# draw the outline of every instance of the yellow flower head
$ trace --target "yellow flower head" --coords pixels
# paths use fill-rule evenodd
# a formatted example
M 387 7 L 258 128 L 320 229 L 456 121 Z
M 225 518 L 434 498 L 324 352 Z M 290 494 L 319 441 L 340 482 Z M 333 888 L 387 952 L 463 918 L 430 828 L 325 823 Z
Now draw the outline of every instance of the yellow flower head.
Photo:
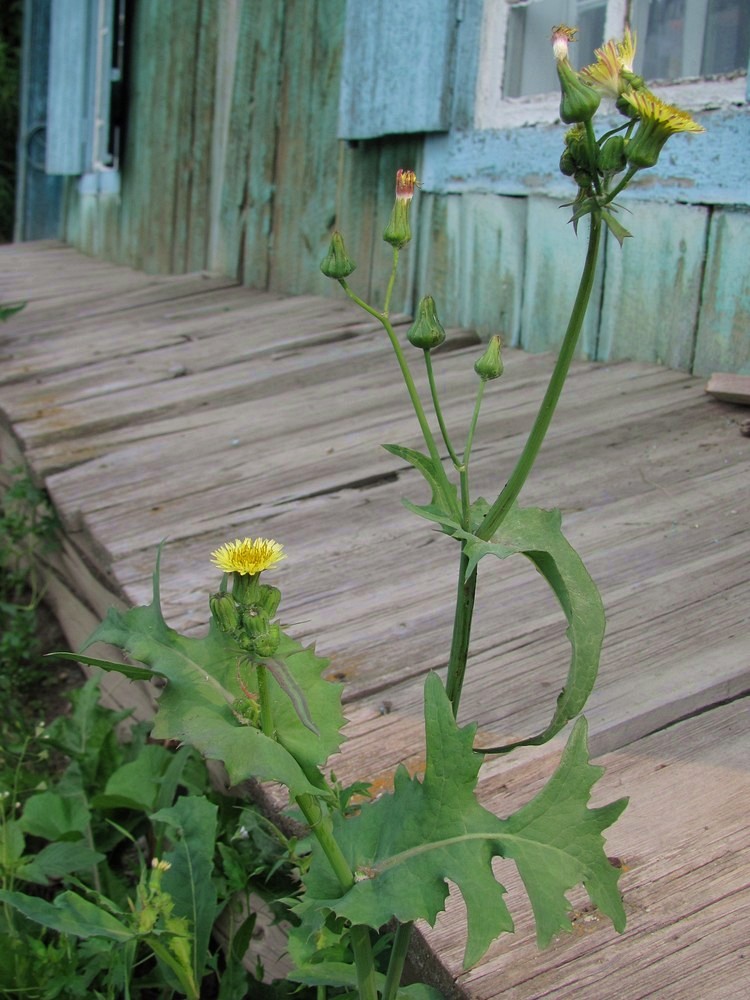
M 630 85 L 636 48 L 636 36 L 627 27 L 623 41 L 608 40 L 601 48 L 595 50 L 597 61 L 581 70 L 582 75 L 594 86 L 604 94 L 615 99 L 619 97 Z
M 642 122 L 649 122 L 658 126 L 660 131 L 670 135 L 680 132 L 687 132 L 700 133 L 706 131 L 703 127 L 694 121 L 689 114 L 674 106 L 666 103 L 648 91 L 634 91 L 623 94 L 623 98 L 633 109 Z
M 655 165 L 664 144 L 671 135 L 681 132 L 701 133 L 706 130 L 694 120 L 687 113 L 672 105 L 667 104 L 647 90 L 625 92 L 621 99 L 632 108 L 639 120 L 639 126 L 634 136 L 628 143 L 626 148 L 628 163 L 638 169 L 647 168 Z
M 254 540 L 249 538 L 226 543 L 212 553 L 211 557 L 214 564 L 225 573 L 237 573 L 241 575 L 256 575 L 263 571 L 272 567 L 284 557 L 282 545 L 274 540 L 259 538 Z

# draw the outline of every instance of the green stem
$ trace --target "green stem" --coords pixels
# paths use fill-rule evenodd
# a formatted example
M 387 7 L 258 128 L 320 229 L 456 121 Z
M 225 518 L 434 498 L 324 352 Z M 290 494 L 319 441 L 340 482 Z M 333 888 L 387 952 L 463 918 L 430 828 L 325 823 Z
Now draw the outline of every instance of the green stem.
M 593 286 L 601 231 L 601 219 L 595 212 L 592 216 L 588 247 L 582 275 L 563 343 L 549 384 L 523 451 L 512 473 L 500 495 L 490 508 L 476 533 L 482 539 L 487 540 L 493 535 L 516 500 L 532 468 L 552 419 L 575 351 Z
M 598 146 L 591 119 L 585 121 L 585 128 L 587 139 L 589 158 L 592 169 L 591 173 L 596 193 L 601 195 L 601 185 L 598 173 L 596 167 L 596 157 Z
M 378 320 L 384 328 L 388 336 L 395 354 L 406 387 L 426 445 L 431 457 L 435 474 L 441 481 L 446 497 L 450 497 L 452 491 L 433 435 L 428 422 L 405 356 L 388 316 L 371 307 L 352 291 L 343 278 L 339 282 L 350 299 Z M 453 514 L 459 515 L 459 511 L 454 509 Z
M 393 247 L 393 262 L 389 281 L 387 287 L 383 311 L 384 316 L 389 316 L 390 303 L 395 282 L 399 257 L 399 251 L 397 247 Z
M 638 168 L 630 167 L 618 184 L 612 191 L 608 193 L 605 202 L 606 205 L 610 204 L 617 196 L 630 182 L 637 171 Z
M 348 891 L 355 883 L 354 874 L 334 835 L 330 816 L 324 813 L 317 799 L 311 795 L 298 795 L 296 800 L 312 832 L 318 841 L 344 893 Z M 377 1000 L 378 996 L 375 974 L 375 968 L 369 931 L 367 927 L 360 925 L 355 925 L 350 928 L 351 939 L 357 973 L 360 1000 Z
M 466 580 L 466 574 L 469 560 L 463 548 L 460 557 L 456 605 L 446 685 L 446 691 L 452 706 L 454 717 L 457 717 L 466 668 L 476 590 L 477 578 L 476 568 Z
M 443 417 L 434 377 L 434 373 L 430 351 L 425 350 L 423 351 L 429 386 L 435 412 L 443 439 L 452 461 L 456 469 L 460 471 L 461 467 L 461 463 L 451 444 L 446 426 Z
M 463 460 L 460 469 L 461 493 L 463 517 L 463 525 L 466 530 L 471 530 L 470 517 L 469 466 L 471 451 L 486 383 L 484 379 L 480 379 L 479 385 L 464 452 Z
M 264 735 L 272 739 L 274 738 L 274 734 L 272 714 L 268 686 L 268 674 L 267 669 L 264 664 L 257 662 L 256 664 L 258 691 L 258 699 L 260 707 L 260 714 L 261 730 Z
M 382 994 L 382 1000 L 395 1000 L 401 980 L 411 938 L 413 922 L 399 924 L 394 938 L 385 982 Z

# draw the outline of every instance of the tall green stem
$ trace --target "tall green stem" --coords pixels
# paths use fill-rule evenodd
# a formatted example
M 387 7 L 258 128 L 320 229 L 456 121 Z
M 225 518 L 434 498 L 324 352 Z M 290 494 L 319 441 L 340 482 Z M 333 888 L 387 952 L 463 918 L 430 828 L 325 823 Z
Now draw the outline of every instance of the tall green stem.
M 413 925 L 412 921 L 399 925 L 394 937 L 394 941 L 392 946 L 386 978 L 382 994 L 382 1000 L 395 1000 L 401 980 L 409 946 Z
M 324 813 L 317 799 L 311 795 L 298 795 L 296 800 L 311 830 L 323 850 L 344 893 L 354 885 L 354 873 L 334 836 L 330 817 Z M 350 928 L 351 939 L 357 973 L 360 1000 L 377 1000 L 378 996 L 372 947 L 368 928 L 361 925 L 355 925 Z
M 443 416 L 435 381 L 431 355 L 429 350 L 423 351 L 429 386 L 433 402 L 433 406 L 444 442 L 454 466 L 457 470 L 461 471 L 461 462 L 452 446 L 445 422 Z
M 500 525 L 518 496 L 532 468 L 556 409 L 576 347 L 593 286 L 601 231 L 601 220 L 598 214 L 593 213 L 584 268 L 566 332 L 551 379 L 523 451 L 512 473 L 500 495 L 490 508 L 476 533 L 481 539 L 488 540 Z
M 451 488 L 433 435 L 431 430 L 405 356 L 388 316 L 369 305 L 352 291 L 343 278 L 339 282 L 350 299 L 378 320 L 384 328 L 388 336 L 395 355 L 427 448 L 431 457 L 435 474 L 440 478 L 446 496 L 451 496 Z
M 476 590 L 477 576 L 476 568 L 466 580 L 469 559 L 463 549 L 460 556 L 456 604 L 446 686 L 446 691 L 452 706 L 454 717 L 457 717 L 466 668 Z

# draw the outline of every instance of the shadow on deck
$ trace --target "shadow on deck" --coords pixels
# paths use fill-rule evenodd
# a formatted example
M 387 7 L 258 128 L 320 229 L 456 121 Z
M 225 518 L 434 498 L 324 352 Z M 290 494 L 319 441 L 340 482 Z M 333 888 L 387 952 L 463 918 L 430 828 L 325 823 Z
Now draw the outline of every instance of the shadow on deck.
M 30 244 L 0 248 L 0 301 L 28 300 L 28 307 L 0 329 L 0 457 L 5 466 L 22 461 L 49 491 L 65 529 L 64 549 L 49 570 L 49 592 L 71 645 L 77 647 L 112 603 L 148 603 L 156 545 L 164 539 L 162 592 L 165 615 L 173 627 L 200 633 L 208 618 L 207 595 L 214 581 L 208 554 L 222 542 L 241 535 L 269 535 L 283 542 L 288 556 L 274 579 L 284 590 L 283 615 L 300 641 L 316 641 L 333 677 L 346 682 L 349 743 L 333 768 L 345 780 L 366 775 L 384 788 L 399 761 L 418 767 L 422 757 L 421 693 L 426 672 L 445 663 L 455 582 L 455 553 L 448 540 L 413 518 L 398 501 L 425 496 L 420 477 L 378 446 L 385 442 L 417 445 L 417 429 L 385 339 L 369 318 L 341 299 L 278 297 L 205 276 L 152 277 L 90 259 L 58 244 Z M 578 361 L 523 502 L 562 508 L 566 532 L 601 588 L 609 620 L 599 683 L 587 711 L 593 750 L 609 768 L 596 793 L 605 801 L 629 794 L 632 804 L 611 832 L 606 849 L 628 868 L 621 881 L 630 924 L 622 937 L 582 906 L 573 932 L 538 954 L 530 914 L 515 908 L 518 885 L 514 872 L 502 872 L 518 932 L 497 942 L 481 965 L 462 974 L 463 912 L 454 899 L 435 929 L 422 928 L 418 943 L 446 991 L 474 998 L 725 998 L 747 996 L 750 971 L 746 929 L 750 918 L 749 846 L 750 534 L 747 502 L 750 443 L 736 427 L 746 410 L 705 397 L 702 383 L 680 372 L 632 363 L 603 366 Z M 543 728 L 564 678 L 568 659 L 561 614 L 522 559 L 483 568 L 462 720 L 476 719 L 489 742 L 501 742 Z M 475 447 L 474 489 L 486 495 L 498 490 L 530 426 L 553 360 L 508 350 L 505 377 L 488 391 Z M 481 800 L 502 815 L 512 811 L 541 784 L 559 754 L 559 744 L 485 766 Z M 435 361 L 449 427 L 465 427 L 474 401 L 476 343 L 464 334 Z M 108 698 L 149 713 L 152 691 L 109 676 Z

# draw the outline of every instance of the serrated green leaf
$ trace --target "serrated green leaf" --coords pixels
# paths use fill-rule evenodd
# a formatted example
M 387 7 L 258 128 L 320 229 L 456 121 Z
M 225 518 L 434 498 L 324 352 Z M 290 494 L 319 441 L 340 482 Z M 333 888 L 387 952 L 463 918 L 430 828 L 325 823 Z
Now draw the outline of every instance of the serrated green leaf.
M 343 739 L 340 733 L 344 721 L 340 701 L 341 685 L 325 681 L 321 673 L 328 664 L 283 632 L 274 659 L 282 661 L 300 691 L 318 733 L 312 733 L 272 675 L 268 681 L 276 739 L 264 736 L 258 729 L 240 723 L 231 709 L 235 699 L 243 695 L 237 672 L 246 656 L 230 637 L 211 623 L 207 635 L 199 639 L 182 636 L 166 624 L 162 615 L 159 596 L 159 562 L 157 558 L 152 604 L 123 611 L 112 609 L 87 641 L 84 650 L 97 641 L 116 646 L 169 682 L 159 698 L 153 731 L 154 738 L 177 740 L 192 745 L 206 757 L 223 760 L 233 784 L 251 777 L 279 782 L 287 786 L 293 794 L 323 794 L 318 770 L 329 756 L 338 749 Z M 257 690 L 253 677 L 245 675 L 243 683 L 249 691 Z M 120 669 L 116 663 L 109 668 Z
M 554 592 L 568 621 L 566 634 L 571 646 L 571 658 L 565 684 L 559 696 L 551 722 L 542 732 L 532 737 L 499 747 L 481 749 L 481 753 L 504 753 L 521 746 L 544 744 L 563 729 L 566 724 L 582 711 L 596 680 L 605 627 L 605 615 L 600 595 L 581 559 L 562 533 L 560 511 L 513 506 L 491 540 L 485 541 L 472 534 L 459 529 L 455 535 L 464 540 L 465 551 L 469 559 L 467 577 L 474 571 L 480 559 L 489 554 L 503 559 L 518 552 L 530 560 Z
M 419 471 L 427 482 L 431 490 L 431 502 L 426 505 L 417 505 L 404 500 L 405 506 L 414 513 L 441 524 L 448 533 L 452 533 L 453 527 L 457 527 L 460 520 L 460 510 L 457 491 L 454 485 L 447 482 L 444 475 L 436 470 L 432 458 L 408 447 L 386 443 L 383 448 L 390 453 L 402 459 Z
M 505 821 L 481 807 L 474 793 L 481 760 L 472 748 L 476 725 L 458 728 L 441 681 L 432 673 L 425 684 L 426 769 L 423 781 L 410 777 L 403 767 L 397 771 L 393 793 L 363 805 L 358 815 L 348 819 L 334 816 L 335 834 L 358 880 L 348 892 L 338 898 L 338 882 L 317 846 L 306 880 L 308 905 L 314 903 L 354 923 L 378 928 L 394 917 L 403 922 L 423 918 L 433 924 L 448 894 L 447 879 L 455 883 L 465 900 L 468 922 L 465 968 L 477 962 L 497 935 L 514 927 L 504 900 L 505 888 L 495 880 L 491 863 L 494 856 L 514 858 L 533 904 L 540 945 L 548 943 L 551 934 L 570 928 L 565 892 L 582 881 L 593 903 L 622 929 L 625 917 L 617 890 L 618 871 L 610 865 L 603 850 L 602 830 L 618 817 L 625 805 L 624 800 L 594 811 L 587 808 L 591 787 L 602 772 L 588 763 L 585 720 L 579 720 L 552 780 L 529 804 Z

